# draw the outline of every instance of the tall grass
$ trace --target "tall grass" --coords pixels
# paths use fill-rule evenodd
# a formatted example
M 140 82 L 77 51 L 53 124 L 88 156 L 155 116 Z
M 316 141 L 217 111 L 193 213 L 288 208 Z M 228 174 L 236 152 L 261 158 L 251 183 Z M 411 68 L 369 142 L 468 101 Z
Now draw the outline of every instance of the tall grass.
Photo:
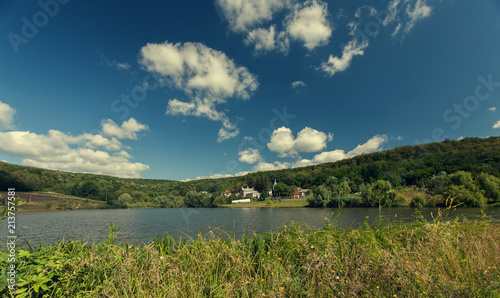
M 414 222 L 405 224 L 383 221 L 353 229 L 342 230 L 327 221 L 323 229 L 313 230 L 299 224 L 291 224 L 274 233 L 256 234 L 238 240 L 217 231 L 191 238 L 157 237 L 142 245 L 115 245 L 112 225 L 107 242 L 92 244 L 81 241 L 65 241 L 52 246 L 18 251 L 19 275 L 17 297 L 67 296 L 72 297 L 247 297 L 426 297 L 500 297 L 500 226 L 486 217 L 471 221 L 463 219 L 444 220 L 440 214 L 433 221 L 426 221 L 417 216 Z M 4 287 L 0 293 L 4 296 L 15 296 Z M 0 259 L 1 267 L 5 268 L 6 256 L 3 252 Z

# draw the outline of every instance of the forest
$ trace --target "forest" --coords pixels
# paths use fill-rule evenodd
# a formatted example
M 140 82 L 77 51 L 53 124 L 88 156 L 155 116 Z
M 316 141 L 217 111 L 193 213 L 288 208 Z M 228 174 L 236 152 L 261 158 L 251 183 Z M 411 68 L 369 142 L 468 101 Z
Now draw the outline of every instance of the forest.
M 399 147 L 385 151 L 362 155 L 332 163 L 275 171 L 250 173 L 244 176 L 226 178 L 197 180 L 186 182 L 170 180 L 120 178 L 109 176 L 58 171 L 22 166 L 0 162 L 0 189 L 14 188 L 18 191 L 47 191 L 104 201 L 111 207 L 217 207 L 230 202 L 231 198 L 220 196 L 223 191 L 229 189 L 239 189 L 243 186 L 250 186 L 263 193 L 270 189 L 275 178 L 278 183 L 275 187 L 279 190 L 280 195 L 285 196 L 296 188 L 311 189 L 308 199 L 310 206 L 316 207 L 351 206 L 398 206 L 406 204 L 396 190 L 410 187 L 424 191 L 425 195 L 419 196 L 409 203 L 413 206 L 439 206 L 452 197 L 457 204 L 464 206 L 483 206 L 500 204 L 500 136 L 487 138 L 467 138 L 455 141 L 447 140 L 442 142 Z

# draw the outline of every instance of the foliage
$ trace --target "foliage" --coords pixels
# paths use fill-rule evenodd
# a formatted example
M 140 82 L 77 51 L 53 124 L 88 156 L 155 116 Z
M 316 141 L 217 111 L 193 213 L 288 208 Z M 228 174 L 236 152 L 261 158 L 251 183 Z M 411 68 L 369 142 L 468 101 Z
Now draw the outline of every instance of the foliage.
M 410 207 L 418 208 L 422 208 L 426 204 L 426 200 L 424 195 L 420 194 L 417 194 L 412 200 L 410 204 Z
M 0 295 L 18 297 L 320 297 L 499 297 L 500 290 L 500 226 L 485 219 L 470 221 L 454 219 L 444 221 L 440 216 L 431 221 L 419 220 L 405 224 L 388 222 L 346 229 L 337 229 L 330 224 L 319 230 L 312 230 L 297 224 L 287 225 L 277 232 L 251 235 L 238 240 L 217 229 L 193 239 L 175 238 L 168 235 L 154 238 L 144 244 L 114 244 L 112 227 L 109 242 L 89 244 L 80 240 L 61 242 L 52 246 L 18 250 L 18 281 L 16 293 L 9 293 L 6 284 L 7 252 L 0 252 Z
M 338 177 L 338 182 L 327 183 L 332 197 L 345 196 L 350 192 L 364 192 L 363 204 L 377 206 L 379 202 L 385 206 L 400 204 L 396 199 L 376 193 L 370 193 L 369 187 L 383 180 L 391 184 L 392 188 L 416 185 L 429 190 L 429 195 L 440 195 L 447 198 L 452 194 L 465 205 L 478 206 L 500 202 L 500 137 L 468 138 L 458 141 L 449 141 L 411 146 L 403 146 L 390 150 L 368 154 L 364 154 L 336 162 L 283 170 L 252 173 L 242 176 L 217 179 L 203 179 L 186 182 L 167 180 L 145 179 L 128 179 L 99 175 L 72 173 L 21 166 L 0 162 L 0 184 L 4 188 L 15 187 L 17 191 L 47 191 L 104 201 L 111 207 L 124 206 L 117 203 L 117 199 L 124 193 L 130 194 L 133 199 L 127 206 L 198 207 L 208 207 L 217 206 L 213 201 L 224 189 L 239 189 L 243 186 L 250 186 L 263 193 L 271 188 L 274 178 L 278 181 L 276 193 L 286 196 L 295 188 L 315 189 L 327 182 L 330 177 Z M 342 185 L 341 191 L 329 185 Z M 462 173 L 470 173 L 470 178 Z

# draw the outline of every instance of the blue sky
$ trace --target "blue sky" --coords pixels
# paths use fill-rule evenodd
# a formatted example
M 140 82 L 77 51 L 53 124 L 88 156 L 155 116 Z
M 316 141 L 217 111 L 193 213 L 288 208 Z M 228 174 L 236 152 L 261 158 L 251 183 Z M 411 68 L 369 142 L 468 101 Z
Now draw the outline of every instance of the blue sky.
M 219 0 L 213 1 L 83 1 L 71 0 L 7 1 L 0 3 L 0 159 L 12 163 L 67 171 L 97 173 L 119 176 L 182 180 L 239 175 L 250 172 L 304 166 L 333 161 L 400 146 L 467 137 L 499 136 L 500 122 L 500 10 L 499 1 L 433 0 L 346 1 Z

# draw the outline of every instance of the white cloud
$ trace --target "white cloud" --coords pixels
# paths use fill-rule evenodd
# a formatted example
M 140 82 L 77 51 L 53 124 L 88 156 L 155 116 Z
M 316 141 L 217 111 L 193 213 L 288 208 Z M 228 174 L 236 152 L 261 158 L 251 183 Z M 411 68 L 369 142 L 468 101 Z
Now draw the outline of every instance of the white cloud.
M 254 44 L 254 48 L 257 53 L 263 53 L 267 52 L 276 51 L 280 52 L 287 53 L 289 49 L 289 40 L 285 32 L 276 33 L 276 27 L 277 26 L 273 25 L 268 28 L 270 29 L 258 28 L 253 30 L 249 32 L 247 37 L 245 40 L 245 45 L 250 45 Z
M 0 150 L 8 154 L 23 157 L 22 164 L 25 165 L 50 169 L 111 175 L 122 177 L 140 177 L 141 173 L 150 167 L 140 163 L 132 163 L 130 154 L 124 150 L 125 146 L 115 137 L 108 138 L 102 135 L 86 133 L 75 136 L 56 130 L 50 130 L 46 135 L 38 134 L 27 131 L 20 131 L 0 132 Z M 128 120 L 119 127 L 126 137 L 132 138 L 133 130 L 131 124 L 135 121 Z M 103 126 L 110 121 L 102 121 Z M 111 155 L 108 151 L 115 153 Z
M 246 0 L 217 0 L 216 3 L 220 8 L 224 18 L 229 22 L 230 28 L 234 32 L 248 31 L 256 26 L 273 18 L 273 15 L 283 9 L 287 5 L 288 1 L 280 0 L 254 0 L 250 1 Z
M 140 62 L 146 70 L 162 75 L 163 83 L 185 92 L 189 96 L 189 101 L 181 101 L 177 99 L 171 99 L 168 104 L 166 114 L 175 115 L 179 114 L 184 115 L 203 116 L 213 121 L 222 121 L 224 126 L 219 132 L 219 140 L 223 140 L 237 135 L 235 125 L 227 125 L 230 121 L 225 113 L 217 110 L 217 105 L 226 103 L 228 98 L 234 98 L 249 99 L 252 92 L 256 90 L 258 86 L 257 78 L 244 67 L 237 65 L 222 52 L 210 48 L 200 43 L 169 43 L 168 41 L 162 44 L 148 44 L 141 49 L 141 57 Z M 233 126 L 233 131 L 228 131 L 229 126 Z
M 250 98 L 250 93 L 256 90 L 258 85 L 256 77 L 245 68 L 237 65 L 222 52 L 210 48 L 200 43 L 169 43 L 168 41 L 162 44 L 155 44 L 149 43 L 141 49 L 141 58 L 140 62 L 148 71 L 157 73 L 163 76 L 166 82 L 173 84 L 177 88 L 183 90 L 189 94 L 193 93 L 201 95 L 211 95 L 213 101 L 224 102 L 227 97 L 236 97 L 246 99 Z
M 300 88 L 306 87 L 308 85 L 306 84 L 302 81 L 296 81 L 291 83 L 291 87 L 295 89 Z
M 376 135 L 367 141 L 366 143 L 358 145 L 357 147 L 349 152 L 348 151 L 348 156 L 350 157 L 362 154 L 366 154 L 378 151 L 380 151 L 382 147 L 382 145 L 388 141 L 388 139 L 386 135 Z
M 320 151 L 326 147 L 327 143 L 333 139 L 333 135 L 329 134 L 307 127 L 306 127 L 298 133 L 295 139 L 292 132 L 289 128 L 281 127 L 272 132 L 270 143 L 266 144 L 269 150 L 280 153 L 280 157 L 297 156 L 297 152 L 313 152 Z
M 100 60 L 100 64 L 103 64 L 109 67 L 114 68 L 118 70 L 129 70 L 131 66 L 128 63 L 124 62 L 118 62 L 115 60 L 111 60 L 106 57 L 105 56 L 101 51 L 98 51 Z
M 311 50 L 319 46 L 326 45 L 328 42 L 333 30 L 327 18 L 328 14 L 327 4 L 318 0 L 310 0 L 300 4 L 296 4 L 294 10 L 286 19 L 286 30 L 292 38 L 303 42 L 305 47 Z
M 362 56 L 364 53 L 364 49 L 368 48 L 368 41 L 364 40 L 360 43 L 355 38 L 348 43 L 344 46 L 341 59 L 336 56 L 330 55 L 328 61 L 322 63 L 321 68 L 322 70 L 331 76 L 339 72 L 345 71 L 349 67 L 354 56 Z
M 268 149 L 274 152 L 283 153 L 291 150 L 295 147 L 295 142 L 294 137 L 291 130 L 285 127 L 281 127 L 273 131 L 270 142 L 267 145 Z
M 115 137 L 119 139 L 130 139 L 137 140 L 137 132 L 145 130 L 149 130 L 148 126 L 140 123 L 136 120 L 133 117 L 128 120 L 123 122 L 121 126 L 118 126 L 113 120 L 109 119 L 103 121 L 101 125 L 102 125 L 102 132 L 104 136 L 111 137 Z
M 496 122 L 493 126 L 494 129 L 499 129 L 500 127 L 500 120 Z
M 490 111 L 496 112 L 496 107 L 492 107 L 492 108 L 487 109 Z
M 277 161 L 273 163 L 269 163 L 262 161 L 263 162 L 259 162 L 256 166 L 255 165 L 252 169 L 253 172 L 264 171 L 271 171 L 276 170 L 285 169 L 289 168 L 291 164 L 287 162 L 281 162 Z
M 16 114 L 16 110 L 7 104 L 0 101 L 0 130 L 6 130 L 11 129 L 15 126 L 13 126 L 14 116 Z
M 313 165 L 323 163 L 334 162 L 362 154 L 366 154 L 382 150 L 384 144 L 388 141 L 388 137 L 385 135 L 376 135 L 363 144 L 358 145 L 356 148 L 346 153 L 344 150 L 338 149 L 331 151 L 326 151 L 315 155 L 312 160 L 304 159 L 300 159 L 295 162 L 293 167 L 300 167 Z
M 396 138 L 397 141 L 401 141 L 405 138 L 403 136 L 399 136 L 397 137 Z
M 247 149 L 242 151 L 237 154 L 241 157 L 239 157 L 239 161 L 251 164 L 253 164 L 263 160 L 263 159 L 260 153 L 257 149 L 253 148 L 249 148 Z
M 331 141 L 333 138 L 333 136 L 308 127 L 307 127 L 298 133 L 295 143 L 294 149 L 300 152 L 315 152 L 320 151 L 326 147 L 327 141 Z
M 414 26 L 419 20 L 429 17 L 432 11 L 431 7 L 427 5 L 425 0 L 409 1 L 407 0 L 408 4 L 406 8 L 406 13 L 409 18 L 409 20 L 406 25 L 404 31 L 406 35 Z
M 225 140 L 233 138 L 240 134 L 238 129 L 232 130 L 232 131 L 223 127 L 219 129 L 217 142 L 219 142 L 219 143 Z

